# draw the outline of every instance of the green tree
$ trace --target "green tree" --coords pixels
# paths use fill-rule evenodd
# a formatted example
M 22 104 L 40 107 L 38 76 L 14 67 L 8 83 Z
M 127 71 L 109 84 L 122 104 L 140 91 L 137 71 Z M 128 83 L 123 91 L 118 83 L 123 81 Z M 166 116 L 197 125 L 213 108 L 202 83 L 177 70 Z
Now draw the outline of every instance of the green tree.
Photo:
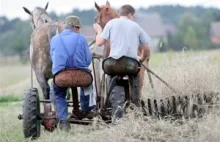
M 199 44 L 197 36 L 195 31 L 192 26 L 188 26 L 186 31 L 184 41 L 183 41 L 187 48 L 192 49 L 197 49 L 199 46 Z
M 209 30 L 209 26 L 210 22 L 208 23 L 203 19 L 201 19 L 192 14 L 192 13 L 187 12 L 185 13 L 184 13 L 180 20 L 179 24 L 178 22 L 177 30 L 176 34 L 175 34 L 170 38 L 175 41 L 172 41 L 172 43 L 169 39 L 168 42 L 171 42 L 171 44 L 169 43 L 167 44 L 172 45 L 170 47 L 175 50 L 181 50 L 184 46 L 188 47 L 188 49 L 192 49 L 196 50 L 201 49 L 207 49 L 211 47 L 211 43 L 209 40 L 209 33 L 208 35 Z M 177 44 L 178 42 L 180 45 L 179 47 Z
M 0 35 L 0 51 L 5 55 L 18 55 L 23 56 L 24 51 L 29 47 L 30 36 L 31 30 L 30 26 L 29 21 L 23 21 L 17 18 L 7 22 L 8 23 L 4 23 L 8 26 L 5 26 L 1 27 L 4 32 L 3 31 Z

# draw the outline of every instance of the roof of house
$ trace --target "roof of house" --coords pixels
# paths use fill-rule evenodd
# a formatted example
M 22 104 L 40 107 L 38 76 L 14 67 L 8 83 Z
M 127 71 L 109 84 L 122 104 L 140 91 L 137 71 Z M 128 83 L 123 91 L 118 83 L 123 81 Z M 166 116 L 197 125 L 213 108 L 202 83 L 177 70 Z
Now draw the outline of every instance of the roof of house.
M 137 13 L 135 16 L 135 21 L 146 31 L 149 36 L 153 38 L 154 37 L 162 37 L 166 36 L 166 32 L 165 27 L 162 21 L 161 16 L 157 13 L 150 13 L 144 14 L 146 13 Z
M 210 32 L 211 36 L 220 37 L 220 21 L 218 22 L 213 22 L 211 23 Z
M 177 30 L 175 25 L 171 24 L 165 24 L 164 27 L 167 34 L 172 34 L 176 33 L 176 29 Z

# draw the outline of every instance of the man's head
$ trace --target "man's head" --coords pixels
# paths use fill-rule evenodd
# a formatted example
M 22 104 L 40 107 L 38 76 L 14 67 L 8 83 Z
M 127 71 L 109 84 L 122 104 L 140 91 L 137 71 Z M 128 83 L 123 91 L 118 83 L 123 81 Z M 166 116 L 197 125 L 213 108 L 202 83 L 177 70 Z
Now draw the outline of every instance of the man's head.
M 132 20 L 134 19 L 135 9 L 130 5 L 123 5 L 120 9 L 120 10 L 119 14 L 120 12 L 120 16 L 125 16 Z
M 68 16 L 67 18 L 66 16 L 65 23 L 64 27 L 65 26 L 64 28 L 67 29 L 71 29 L 75 32 L 79 33 L 80 32 L 81 24 L 79 17 L 75 16 Z

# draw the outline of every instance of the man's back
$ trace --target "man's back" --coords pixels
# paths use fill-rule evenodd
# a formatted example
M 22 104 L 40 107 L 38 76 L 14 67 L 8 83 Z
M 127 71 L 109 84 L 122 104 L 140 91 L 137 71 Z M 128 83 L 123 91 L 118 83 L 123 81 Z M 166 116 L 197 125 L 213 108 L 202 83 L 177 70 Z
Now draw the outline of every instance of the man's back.
M 91 62 L 91 55 L 86 41 L 84 37 L 70 30 L 64 30 L 63 32 L 53 37 L 51 41 L 51 56 L 53 63 L 52 71 L 54 75 L 55 74 L 61 70 L 65 69 L 66 68 L 84 68 L 84 69 L 88 68 L 88 67 Z
M 140 27 L 138 24 L 133 21 L 123 17 L 120 18 L 111 20 L 106 26 L 102 34 L 102 37 L 107 40 L 111 39 L 110 40 L 111 48 L 109 56 L 114 58 L 117 59 L 121 57 L 122 56 L 126 56 L 131 57 L 136 59 L 138 58 L 137 54 L 138 46 L 139 46 L 141 42 L 149 42 L 150 38 Z

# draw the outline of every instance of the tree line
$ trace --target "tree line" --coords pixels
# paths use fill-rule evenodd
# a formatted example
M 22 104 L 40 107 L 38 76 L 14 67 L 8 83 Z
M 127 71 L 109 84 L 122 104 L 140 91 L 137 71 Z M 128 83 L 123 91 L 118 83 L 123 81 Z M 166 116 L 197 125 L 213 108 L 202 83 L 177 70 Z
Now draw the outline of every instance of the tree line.
M 200 6 L 190 7 L 185 7 L 178 5 L 176 6 L 158 6 L 150 7 L 147 9 L 140 9 L 140 11 L 145 12 L 158 12 L 161 16 L 163 20 L 164 23 L 168 24 L 172 24 L 176 26 L 176 33 L 167 35 L 167 40 L 163 42 L 165 43 L 160 49 L 160 51 L 174 50 L 178 51 L 183 49 L 184 46 L 188 49 L 197 50 L 210 49 L 217 48 L 210 40 L 209 35 L 210 37 L 210 27 L 211 23 L 216 21 L 220 21 L 220 9 L 214 8 L 205 8 Z
M 166 40 L 162 43 L 165 43 L 161 46 L 160 51 L 175 50 L 180 50 L 184 47 L 195 50 L 206 49 L 211 49 L 216 48 L 209 39 L 209 35 L 210 23 L 214 21 L 220 21 L 220 9 L 212 8 L 206 8 L 198 6 L 194 7 L 185 7 L 177 5 L 178 6 L 154 6 L 147 8 L 141 8 L 136 11 L 144 13 L 148 13 L 155 12 L 159 13 L 162 19 L 165 24 L 171 24 L 176 26 L 176 32 L 173 34 L 168 34 Z M 4 55 L 18 55 L 23 57 L 25 52 L 29 47 L 30 39 L 31 30 L 32 31 L 29 20 L 22 20 L 18 18 L 15 18 L 11 20 L 4 16 L 0 17 L 0 52 Z M 54 11 L 49 13 L 53 19 L 64 20 L 67 15 L 75 15 L 80 17 L 83 25 L 92 25 L 94 21 L 94 18 L 96 14 L 96 10 L 93 9 L 81 11 L 77 9 L 73 9 L 73 10 L 66 14 L 58 15 Z M 162 42 L 165 39 L 161 39 Z

